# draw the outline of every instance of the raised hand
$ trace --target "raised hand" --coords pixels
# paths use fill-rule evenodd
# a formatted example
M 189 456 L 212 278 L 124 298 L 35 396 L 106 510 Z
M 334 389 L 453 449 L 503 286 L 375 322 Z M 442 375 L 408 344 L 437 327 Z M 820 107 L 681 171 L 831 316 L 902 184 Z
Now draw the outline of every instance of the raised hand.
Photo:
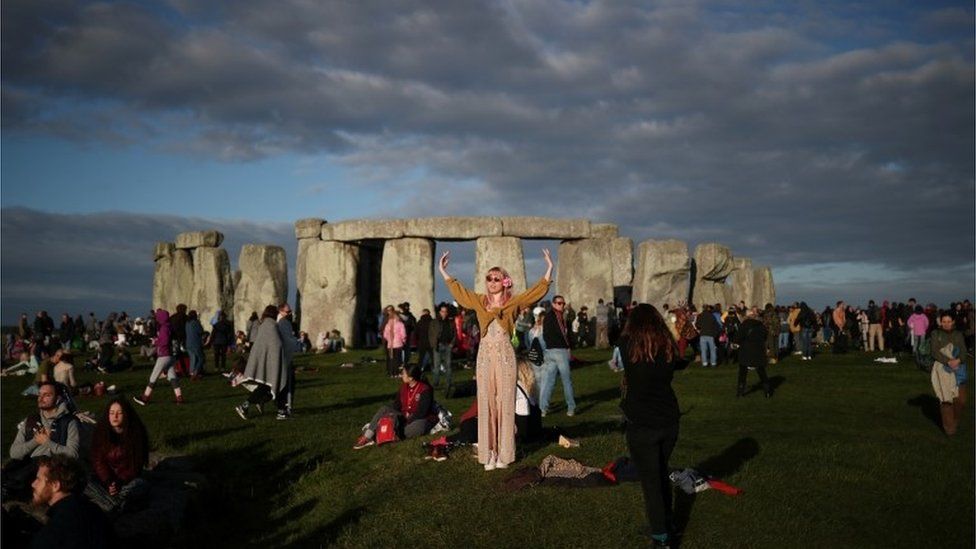
M 449 259 L 450 251 L 448 250 L 443 253 L 439 261 L 438 267 L 440 272 L 445 280 L 449 279 L 451 277 L 447 272 L 447 268 L 449 264 Z
M 552 262 L 550 250 L 548 248 L 544 248 L 542 251 L 547 267 L 546 275 L 543 277 L 547 280 L 551 280 L 552 271 L 553 267 L 553 262 Z

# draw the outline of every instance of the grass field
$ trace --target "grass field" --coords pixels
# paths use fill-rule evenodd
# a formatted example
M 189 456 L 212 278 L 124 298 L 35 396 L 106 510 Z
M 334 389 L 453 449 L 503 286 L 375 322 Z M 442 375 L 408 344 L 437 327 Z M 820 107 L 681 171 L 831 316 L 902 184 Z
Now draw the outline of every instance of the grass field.
M 187 405 L 176 407 L 167 384 L 158 384 L 152 405 L 138 410 L 149 429 L 155 450 L 192 456 L 211 482 L 201 501 L 194 506 L 183 539 L 188 545 L 214 547 L 635 547 L 645 545 L 642 497 L 638 483 L 582 490 L 540 486 L 510 495 L 499 490 L 507 471 L 485 472 L 466 451 L 458 451 L 446 462 L 425 461 L 418 440 L 353 452 L 350 445 L 378 406 L 392 399 L 397 382 L 384 377 L 382 363 L 341 369 L 338 363 L 380 354 L 356 351 L 340 355 L 299 356 L 295 364 L 315 370 L 298 372 L 295 419 L 278 422 L 270 412 L 245 423 L 232 410 L 245 396 L 244 389 L 230 387 L 221 375 L 184 383 Z M 765 399 L 759 390 L 736 400 L 734 367 L 705 370 L 695 366 L 677 374 L 674 384 L 683 414 L 679 441 L 670 466 L 695 467 L 746 490 L 735 498 L 713 491 L 677 498 L 678 523 L 686 525 L 682 547 L 905 547 L 972 548 L 974 543 L 974 439 L 972 402 L 957 436 L 948 439 L 938 427 L 938 408 L 927 377 L 906 360 L 896 365 L 873 363 L 867 354 L 821 355 L 811 363 L 789 358 L 768 370 L 778 388 L 773 399 Z M 573 370 L 579 413 L 570 419 L 563 412 L 559 383 L 553 397 L 556 408 L 546 420 L 582 441 L 581 448 L 537 447 L 515 465 L 537 465 L 548 453 L 599 466 L 627 452 L 619 426 L 619 376 L 606 367 L 609 352 L 586 350 L 575 353 L 586 364 Z M 19 396 L 28 378 L 3 378 L 1 430 L 4 444 L 11 442 L 16 424 L 36 404 Z M 142 389 L 149 369 L 143 361 L 136 371 L 108 376 L 81 373 L 80 382 L 104 378 L 132 395 Z M 439 390 L 438 399 L 459 417 L 472 399 L 445 399 Z M 105 399 L 78 399 L 82 409 L 100 410 Z M 465 369 L 455 376 L 466 379 L 473 373 Z

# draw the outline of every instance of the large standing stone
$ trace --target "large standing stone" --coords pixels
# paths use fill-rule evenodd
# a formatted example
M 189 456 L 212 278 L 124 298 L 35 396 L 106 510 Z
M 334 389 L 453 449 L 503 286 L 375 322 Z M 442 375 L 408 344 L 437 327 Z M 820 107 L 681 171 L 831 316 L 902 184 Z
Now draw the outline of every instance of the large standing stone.
M 686 243 L 678 240 L 648 240 L 638 244 L 636 270 L 633 282 L 633 299 L 641 303 L 649 303 L 661 309 L 664 304 L 674 307 L 679 303 L 687 301 L 690 293 L 690 283 L 691 261 Z
M 181 249 L 191 249 L 199 247 L 219 247 L 223 240 L 223 234 L 215 230 L 187 232 L 178 234 L 175 241 L 175 247 Z
M 319 333 L 338 329 L 348 341 L 352 341 L 355 324 L 355 315 L 357 300 L 356 286 L 359 257 L 359 251 L 357 246 L 334 241 L 313 241 L 305 251 L 304 266 L 304 281 L 302 299 L 303 311 L 301 317 L 300 329 L 308 333 L 311 341 L 315 344 Z
M 172 313 L 180 303 L 188 304 L 193 296 L 194 274 L 193 260 L 189 251 L 183 249 L 167 248 L 170 252 L 155 259 L 153 287 L 153 309 L 162 308 Z M 160 250 L 159 244 L 156 252 Z
M 174 243 L 168 242 L 157 242 L 155 245 L 153 258 L 155 260 L 172 255 L 176 249 Z
M 489 269 L 496 266 L 504 268 L 509 274 L 513 282 L 512 291 L 514 296 L 524 291 L 526 287 L 523 247 L 520 239 L 513 237 L 484 237 L 477 240 L 475 246 L 475 264 L 474 281 L 472 287 L 476 292 L 487 293 L 485 277 Z
M 754 274 L 754 290 L 753 298 L 757 306 L 764 307 L 766 303 L 776 304 L 776 295 L 771 267 L 758 267 L 753 270 Z
M 732 289 L 732 299 L 734 303 L 743 302 L 748 306 L 753 306 L 753 296 L 754 276 L 751 259 L 746 258 L 736 257 L 734 261 L 735 268 L 729 277 Z
M 591 231 L 589 219 L 557 219 L 542 217 L 524 216 L 520 217 L 501 217 L 503 235 L 532 239 L 582 239 L 591 237 Z
M 321 235 L 322 227 L 326 222 L 324 219 L 316 218 L 307 218 L 296 221 L 295 226 L 295 233 L 296 239 L 305 239 L 310 238 L 319 239 Z
M 403 237 L 426 238 L 449 241 L 454 240 L 470 240 L 487 236 L 502 236 L 502 223 L 499 217 L 431 217 L 427 218 L 406 219 L 403 223 Z
M 384 245 L 381 272 L 381 306 L 391 305 L 395 306 L 403 302 L 409 302 L 413 313 L 419 318 L 422 308 L 432 309 L 434 293 L 434 242 L 426 239 L 410 238 L 387 240 Z
M 234 295 L 233 280 L 228 255 L 225 249 L 212 247 L 198 247 L 193 250 L 193 293 L 187 307 L 194 309 L 198 312 L 199 319 L 204 326 L 209 326 L 209 321 L 219 308 L 230 316 L 234 306 Z
M 558 253 L 557 280 L 557 293 L 563 295 L 577 312 L 583 306 L 587 306 L 592 316 L 599 298 L 608 303 L 613 301 L 613 283 L 611 249 L 606 239 L 583 239 L 562 242 L 559 246 Z
M 700 308 L 705 304 L 719 304 L 724 308 L 732 301 L 732 289 L 724 283 L 726 279 L 735 269 L 734 259 L 728 247 L 717 243 L 704 243 L 697 246 L 695 250 L 695 263 L 696 277 L 692 293 L 694 304 Z
M 609 243 L 611 255 L 612 283 L 614 287 L 627 286 L 631 286 L 633 279 L 633 242 L 630 238 L 617 237 L 607 239 Z
M 306 275 L 306 261 L 308 249 L 320 240 L 317 238 L 302 238 L 297 241 L 297 252 L 295 272 L 296 282 L 296 297 L 294 306 L 296 322 L 300 324 L 302 311 L 302 298 L 304 291 L 304 286 Z
M 403 237 L 404 220 L 353 220 L 336 223 L 326 223 L 321 226 L 320 239 L 325 240 L 332 240 L 346 242 L 373 239 L 397 239 Z
M 234 316 L 235 329 L 244 330 L 252 311 L 260 314 L 267 305 L 277 305 L 287 300 L 288 289 L 287 284 L 287 262 L 285 250 L 281 246 L 246 244 L 242 247 L 238 261 L 240 278 L 235 291 Z

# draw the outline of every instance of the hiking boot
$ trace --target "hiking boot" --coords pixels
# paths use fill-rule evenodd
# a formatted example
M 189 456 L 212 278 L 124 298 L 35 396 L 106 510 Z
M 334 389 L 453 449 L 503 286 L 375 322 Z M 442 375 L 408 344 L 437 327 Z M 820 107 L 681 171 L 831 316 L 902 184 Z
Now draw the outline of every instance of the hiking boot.
M 248 420 L 247 407 L 246 409 L 243 405 L 239 405 L 235 407 L 235 412 L 244 420 Z
M 144 394 L 139 396 L 134 396 L 133 399 L 136 403 L 142 406 L 146 406 L 150 401 L 150 396 Z
M 364 448 L 375 444 L 375 440 L 365 437 L 367 436 L 363 435 L 359 437 L 359 438 L 352 448 L 354 450 L 359 450 Z

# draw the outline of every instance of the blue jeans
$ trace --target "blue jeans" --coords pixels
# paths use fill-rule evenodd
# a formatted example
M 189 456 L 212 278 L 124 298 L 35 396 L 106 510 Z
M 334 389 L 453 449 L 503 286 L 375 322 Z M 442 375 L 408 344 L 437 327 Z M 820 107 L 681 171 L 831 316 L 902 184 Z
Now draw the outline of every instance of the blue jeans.
M 717 352 L 715 344 L 715 340 L 713 336 L 700 336 L 701 353 L 703 366 L 717 365 Z
M 190 371 L 191 375 L 201 375 L 204 364 L 204 354 L 202 348 L 200 349 L 188 349 L 187 351 L 190 361 Z
M 451 358 L 452 344 L 438 343 L 437 348 L 433 356 L 433 371 L 434 387 L 439 386 L 441 365 L 444 369 L 446 374 L 446 383 L 449 388 L 452 383 L 452 373 Z
M 785 349 L 789 346 L 789 338 L 790 332 L 787 330 L 780 332 L 778 338 L 778 347 L 780 350 Z
M 804 328 L 799 332 L 800 340 L 800 349 L 804 357 L 812 357 L 812 342 L 813 330 L 808 328 Z
M 548 410 L 550 400 L 554 387 L 557 373 L 562 381 L 567 411 L 575 411 L 576 405 L 574 397 L 569 362 L 571 352 L 567 349 L 547 349 L 544 353 L 545 361 L 541 367 L 542 377 L 540 381 L 540 409 L 544 412 Z

